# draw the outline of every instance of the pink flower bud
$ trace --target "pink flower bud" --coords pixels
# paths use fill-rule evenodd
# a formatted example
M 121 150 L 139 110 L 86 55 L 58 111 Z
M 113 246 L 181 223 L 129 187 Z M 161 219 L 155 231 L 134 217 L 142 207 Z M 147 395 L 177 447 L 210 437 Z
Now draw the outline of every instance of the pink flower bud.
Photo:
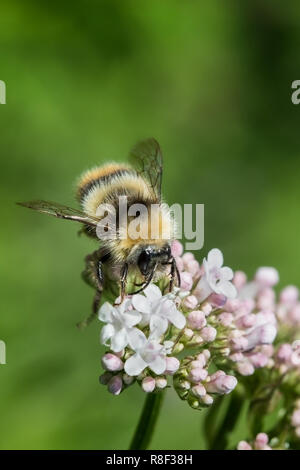
M 226 376 L 225 372 L 222 370 L 217 370 L 216 372 L 210 375 L 210 381 L 212 381 L 222 376 Z
M 241 337 L 233 338 L 230 341 L 230 346 L 233 352 L 234 351 L 242 351 L 247 349 L 248 345 L 248 339 L 243 336 L 239 336 Z
M 206 369 L 197 368 L 193 368 L 190 372 L 189 377 L 191 381 L 196 383 L 205 380 L 207 377 L 208 373 Z
M 252 450 L 252 447 L 245 441 L 241 441 L 238 443 L 237 450 Z
M 246 284 L 247 280 L 247 278 L 246 274 L 242 271 L 236 271 L 234 274 L 233 283 L 238 290 L 239 290 Z
M 300 325 L 300 304 L 298 303 L 292 308 L 288 315 L 289 319 L 292 323 L 293 324 L 297 326 Z
M 114 375 L 108 383 L 108 391 L 114 395 L 119 395 L 122 389 L 123 383 L 121 377 L 118 375 L 115 376 Z
M 227 299 L 226 295 L 213 293 L 208 297 L 208 301 L 214 306 L 220 308 L 218 307 L 223 307 L 226 303 Z
M 299 294 L 299 292 L 298 288 L 292 285 L 286 287 L 281 291 L 280 296 L 280 301 L 281 303 L 285 303 L 289 305 L 291 305 L 297 302 Z
M 149 393 L 153 392 L 154 388 L 155 390 L 156 383 L 155 379 L 149 376 L 147 377 L 145 377 L 142 382 L 142 388 L 144 392 Z
M 250 298 L 249 298 L 242 300 L 242 306 L 246 311 L 246 313 L 251 313 L 255 307 L 255 303 L 254 299 Z
M 275 325 L 277 324 L 276 318 L 274 313 L 272 312 L 274 311 L 266 310 L 265 311 L 255 314 L 256 318 L 256 326 L 262 325 L 268 323 Z
M 189 328 L 185 328 L 183 331 L 183 336 L 189 340 L 194 336 L 194 332 L 193 330 Z
M 253 365 L 249 362 L 244 361 L 246 362 L 237 363 L 237 369 L 239 373 L 243 376 L 248 376 L 252 375 L 255 371 L 255 369 Z
M 110 371 L 119 371 L 123 369 L 124 365 L 122 361 L 119 357 L 114 354 L 110 353 L 106 353 L 102 358 L 101 360 L 103 368 Z
M 187 252 L 183 254 L 182 258 L 185 265 L 190 262 L 194 260 L 195 259 L 194 254 L 190 252 Z
M 293 352 L 290 359 L 292 365 L 298 367 L 300 364 L 300 348 L 299 348 L 294 351 Z
M 194 395 L 201 398 L 205 396 L 206 395 L 206 391 L 204 386 L 202 384 L 198 384 L 194 386 L 193 386 L 191 390 Z
M 166 387 L 167 385 L 167 380 L 165 378 L 161 377 L 157 377 L 155 381 L 157 388 L 162 389 Z
M 269 358 L 273 356 L 274 352 L 274 348 L 272 344 L 261 345 L 260 349 L 263 354 Z
M 276 327 L 272 324 L 268 323 L 254 328 L 246 337 L 248 341 L 248 345 L 246 350 L 249 350 L 253 348 L 258 345 L 265 344 L 271 344 L 274 340 L 276 336 L 277 332 L 277 331 Z
M 193 276 L 199 276 L 200 274 L 200 267 L 199 262 L 195 260 L 190 260 L 186 265 L 186 270 Z
M 184 271 L 180 273 L 181 289 L 185 291 L 190 291 L 192 287 L 193 283 L 193 279 L 191 273 Z
M 265 433 L 258 433 L 255 439 L 255 444 L 254 442 L 255 449 L 259 450 L 263 450 L 268 443 L 269 439 L 267 434 Z
M 205 302 L 205 304 L 204 302 L 201 309 L 205 315 L 206 316 L 207 316 L 211 313 L 212 309 L 212 307 L 210 303 L 209 302 Z
M 261 310 L 273 310 L 274 306 L 275 298 L 275 292 L 270 288 L 264 288 L 259 294 L 257 300 L 257 308 Z
M 206 321 L 205 314 L 201 311 L 193 311 L 189 313 L 187 317 L 187 324 L 190 328 L 198 330 L 206 326 Z
M 236 320 L 236 324 L 238 328 L 243 328 L 247 329 L 252 327 L 255 325 L 256 321 L 256 315 L 254 314 L 247 314 L 240 317 Z
M 279 346 L 276 356 L 279 361 L 285 363 L 289 362 L 293 351 L 291 344 L 285 343 Z
M 126 385 L 131 385 L 135 379 L 133 376 L 129 376 L 128 374 L 124 373 L 122 377 L 123 381 Z
M 235 362 L 242 362 L 244 358 L 244 356 L 242 352 L 237 352 L 235 353 L 234 353 L 229 356 L 232 361 Z
M 180 342 L 176 344 L 173 348 L 173 353 L 176 354 L 180 353 L 184 348 L 184 344 Z
M 291 418 L 291 422 L 292 426 L 296 427 L 300 426 L 300 409 L 295 409 L 293 413 Z
M 200 360 L 193 360 L 190 364 L 191 369 L 202 368 L 205 366 L 205 362 L 204 362 Z
M 258 368 L 265 367 L 268 363 L 269 358 L 264 354 L 261 352 L 256 352 L 258 353 L 251 354 L 249 357 L 250 362 L 252 363 L 255 368 Z
M 209 406 L 210 405 L 213 403 L 213 398 L 208 394 L 206 394 L 206 395 L 202 397 L 202 401 L 204 404 Z
M 183 252 L 183 246 L 178 240 L 174 240 L 171 246 L 171 253 L 174 258 L 181 256 Z
M 124 348 L 123 350 L 122 350 L 118 352 L 114 352 L 114 353 L 117 357 L 122 358 L 125 352 Z M 128 310 L 133 308 L 132 307 L 132 306 L 129 305 L 128 308 Z
M 219 375 L 219 376 L 204 385 L 206 389 L 209 393 L 228 394 L 235 388 L 237 384 L 237 380 L 234 376 L 226 375 Z
M 256 272 L 255 276 L 255 280 L 260 284 L 265 287 L 271 287 L 277 284 L 279 280 L 279 276 L 278 272 L 275 268 L 271 267 L 260 267 Z
M 231 325 L 233 321 L 233 316 L 232 314 L 227 312 L 222 312 L 218 317 L 218 319 L 221 325 L 227 327 Z
M 99 380 L 102 385 L 107 385 L 110 380 L 111 379 L 113 375 L 109 372 L 106 372 L 101 375 L 100 374 Z
M 196 357 L 196 361 L 193 361 L 192 364 L 194 363 L 196 364 L 197 362 L 197 366 L 195 367 L 202 367 L 202 368 L 206 365 L 207 361 L 207 359 L 204 353 L 202 352 L 203 353 L 199 353 Z
M 202 352 L 202 353 L 204 356 L 207 362 L 208 359 L 210 359 L 211 355 L 210 351 L 208 349 L 204 349 Z M 199 354 L 197 357 L 199 358 Z
M 187 296 L 184 300 L 184 306 L 189 309 L 195 309 L 197 307 L 198 303 L 198 302 L 197 298 L 193 295 L 189 296 Z
M 180 366 L 180 362 L 177 358 L 173 357 L 166 357 L 166 367 L 165 374 L 173 375 L 179 368 Z
M 175 258 L 175 259 L 177 267 L 179 271 L 180 272 L 184 271 L 184 264 L 182 258 L 178 257 Z
M 227 301 L 225 305 L 225 307 L 228 312 L 232 312 L 232 313 L 236 311 L 240 306 L 241 305 L 241 301 L 238 299 L 227 299 Z
M 217 334 L 217 330 L 213 327 L 209 326 L 202 328 L 201 332 L 201 336 L 205 342 L 211 342 L 215 340 Z

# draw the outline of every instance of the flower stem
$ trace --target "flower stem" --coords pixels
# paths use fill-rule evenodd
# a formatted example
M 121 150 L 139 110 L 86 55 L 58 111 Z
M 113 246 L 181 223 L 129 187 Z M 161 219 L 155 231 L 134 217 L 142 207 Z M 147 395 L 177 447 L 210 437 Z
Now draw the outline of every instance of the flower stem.
M 156 422 L 158 417 L 164 394 L 162 391 L 157 393 L 151 393 L 147 395 L 140 418 L 135 431 L 129 450 L 143 450 L 147 448 L 150 443 L 154 430 Z
M 240 416 L 244 402 L 242 396 L 235 392 L 231 396 L 229 406 L 226 412 L 226 414 L 211 444 L 210 450 L 226 450 L 228 443 L 230 434 L 233 430 Z

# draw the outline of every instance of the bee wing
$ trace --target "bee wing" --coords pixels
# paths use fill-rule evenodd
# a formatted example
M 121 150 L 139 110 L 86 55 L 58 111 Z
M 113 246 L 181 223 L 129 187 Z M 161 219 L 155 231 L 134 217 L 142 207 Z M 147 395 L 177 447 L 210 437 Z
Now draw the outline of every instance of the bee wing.
M 161 196 L 162 173 L 163 169 L 163 163 L 162 152 L 160 146 L 154 138 L 150 138 L 139 142 L 134 146 L 129 155 L 130 162 L 135 169 L 147 182 L 156 195 L 160 198 Z
M 81 211 L 61 204 L 47 201 L 39 200 L 24 202 L 17 203 L 17 204 L 37 211 L 43 213 L 54 216 L 58 218 L 75 221 L 91 226 L 96 227 L 97 223 L 99 220 L 98 218 L 88 215 Z

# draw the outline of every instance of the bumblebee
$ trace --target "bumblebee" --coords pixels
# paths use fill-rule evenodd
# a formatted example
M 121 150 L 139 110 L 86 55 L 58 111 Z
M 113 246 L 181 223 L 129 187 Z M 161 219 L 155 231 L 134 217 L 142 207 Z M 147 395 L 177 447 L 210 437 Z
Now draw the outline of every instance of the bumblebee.
M 100 248 L 85 257 L 85 268 L 82 274 L 83 279 L 96 290 L 91 315 L 79 325 L 83 326 L 89 323 L 97 313 L 105 285 L 114 279 L 119 285 L 119 291 L 121 303 L 126 294 L 133 295 L 143 291 L 152 281 L 158 279 L 163 275 L 168 277 L 169 291 L 172 291 L 175 280 L 180 284 L 180 278 L 176 263 L 171 253 L 171 242 L 174 237 L 174 222 L 170 211 L 162 202 L 161 189 L 163 166 L 162 152 L 156 139 L 150 138 L 136 144 L 129 154 L 129 164 L 110 163 L 88 170 L 79 179 L 77 187 L 77 198 L 81 206 L 81 210 L 74 209 L 60 204 L 41 200 L 17 203 L 22 206 L 63 219 L 75 221 L 83 224 L 81 233 L 100 241 Z M 139 217 L 140 232 L 145 235 L 132 238 L 128 232 L 128 223 L 138 216 L 127 216 L 127 220 L 120 221 L 117 216 L 116 237 L 105 237 L 100 239 L 97 228 L 103 228 L 104 217 L 98 215 L 98 208 L 102 205 L 113 207 L 118 215 L 120 208 L 119 202 L 121 197 L 126 198 L 129 214 L 131 209 L 137 204 L 146 208 L 147 217 Z M 127 292 L 127 281 L 129 273 L 133 274 L 137 288 L 132 292 Z M 151 224 L 153 220 L 157 220 L 156 237 L 152 237 Z

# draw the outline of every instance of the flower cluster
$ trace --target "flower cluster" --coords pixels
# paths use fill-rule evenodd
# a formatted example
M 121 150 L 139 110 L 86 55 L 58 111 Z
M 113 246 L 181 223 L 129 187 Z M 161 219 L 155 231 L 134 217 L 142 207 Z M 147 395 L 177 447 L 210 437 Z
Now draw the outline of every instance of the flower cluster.
M 254 441 L 250 444 L 246 441 L 241 441 L 238 443 L 237 450 L 273 450 L 271 446 L 269 444 L 269 438 L 267 434 L 265 433 L 258 433 Z
M 296 437 L 300 435 L 300 341 L 300 304 L 297 287 L 289 286 L 281 291 L 277 301 L 274 288 L 279 281 L 277 269 L 263 266 L 257 270 L 253 279 L 249 281 L 243 271 L 235 271 L 224 265 L 221 250 L 212 249 L 200 265 L 192 253 L 183 253 L 182 245 L 176 240 L 171 247 L 179 271 L 181 286 L 168 293 L 167 275 L 150 284 L 142 293 L 127 297 L 120 305 L 106 302 L 100 307 L 99 318 L 104 324 L 101 331 L 101 341 L 108 349 L 102 358 L 102 365 L 105 371 L 100 378 L 100 382 L 106 385 L 110 392 L 117 395 L 134 383 L 138 383 L 145 393 L 156 393 L 168 386 L 173 386 L 179 397 L 195 409 L 211 406 L 217 396 L 230 394 L 236 387 L 250 399 L 262 405 L 275 408 L 283 396 L 285 401 L 281 413 L 285 428 Z M 246 448 L 263 449 L 271 448 L 265 433 L 259 433 L 251 445 L 242 441 L 238 449 Z
M 295 408 L 293 411 L 291 418 L 291 426 L 293 427 L 295 434 L 299 439 L 300 437 L 300 399 L 297 399 L 295 403 Z

